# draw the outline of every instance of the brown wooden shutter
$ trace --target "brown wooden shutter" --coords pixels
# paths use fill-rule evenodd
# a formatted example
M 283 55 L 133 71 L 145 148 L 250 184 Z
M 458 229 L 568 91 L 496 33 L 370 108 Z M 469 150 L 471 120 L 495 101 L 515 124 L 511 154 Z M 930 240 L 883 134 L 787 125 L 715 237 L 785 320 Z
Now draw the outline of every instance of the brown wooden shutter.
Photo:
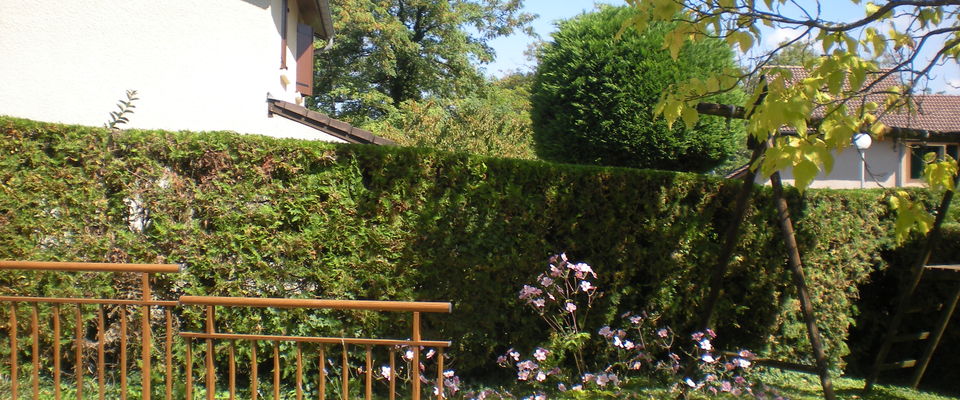
M 297 63 L 296 90 L 302 94 L 308 96 L 313 94 L 313 89 L 314 48 L 313 43 L 314 33 L 311 26 L 304 24 L 298 24 L 297 31 Z

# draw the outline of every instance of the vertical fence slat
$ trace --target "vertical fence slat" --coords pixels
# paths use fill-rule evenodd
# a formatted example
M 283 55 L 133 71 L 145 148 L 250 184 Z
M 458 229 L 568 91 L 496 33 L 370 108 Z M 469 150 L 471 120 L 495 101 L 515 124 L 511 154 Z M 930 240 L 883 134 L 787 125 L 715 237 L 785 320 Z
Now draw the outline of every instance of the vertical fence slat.
M 166 400 L 172 400 L 173 392 L 172 342 L 172 317 L 170 307 L 164 307 L 165 314 L 166 328 L 165 353 L 165 360 L 166 374 L 165 381 L 166 385 L 165 392 Z
M 100 305 L 98 308 L 97 319 L 97 338 L 98 342 L 97 351 L 97 362 L 98 384 L 98 398 L 101 400 L 105 400 L 105 349 L 104 344 L 105 340 L 104 325 L 104 306 Z
M 60 355 L 61 349 L 60 338 L 61 340 L 59 305 L 53 305 L 53 328 L 54 332 L 53 336 L 54 368 L 53 374 L 54 384 L 54 400 L 61 400 L 61 388 L 60 384 L 61 370 L 60 372 L 61 364 L 61 359 Z
M 39 371 L 40 367 L 39 358 L 39 315 L 38 304 L 34 303 L 31 316 L 32 336 L 32 365 L 33 363 L 32 389 L 33 399 L 39 399 Z
M 229 347 L 228 359 L 229 365 L 229 400 L 235 400 L 235 395 L 236 391 L 235 387 L 236 377 L 235 350 L 235 342 L 231 340 Z
M 214 344 L 212 339 L 206 339 L 206 344 L 207 350 L 205 355 L 206 363 L 206 382 L 207 400 L 214 400 L 215 388 L 214 354 Z M 215 310 L 213 306 L 206 306 L 206 332 L 212 335 L 215 331 L 214 324 L 215 314 L 214 316 Z
M 419 367 L 420 363 L 420 346 L 416 345 L 413 348 L 413 356 L 410 371 L 410 377 L 412 385 L 412 400 L 420 400 L 420 371 Z M 420 312 L 413 312 L 412 325 L 412 340 L 417 341 L 421 341 L 420 328 Z
M 319 369 L 318 398 L 320 400 L 325 400 L 326 378 L 326 371 L 325 364 L 326 366 L 325 353 L 325 345 L 321 344 L 319 346 L 319 356 L 318 365 Z
M 303 370 L 302 359 L 302 346 L 300 342 L 297 342 L 296 347 L 296 400 L 303 400 L 303 379 L 302 374 Z
M 151 345 L 152 341 L 150 323 L 150 305 L 143 306 L 142 325 L 142 369 L 141 373 L 142 381 L 141 389 L 142 393 L 142 400 L 151 400 L 151 370 Z M 150 273 L 144 272 L 142 275 L 142 289 L 143 301 L 151 301 Z
M 273 384 L 274 400 L 280 400 L 280 373 L 279 350 L 279 341 L 274 341 L 273 358 L 274 363 L 273 370 Z
M 444 353 L 444 349 L 441 347 L 437 349 L 437 379 L 436 383 L 437 389 L 437 400 L 442 400 L 444 396 L 443 393 L 444 389 L 443 382 Z
M 10 363 L 11 367 L 10 371 L 11 381 L 11 394 L 13 399 L 18 398 L 18 361 L 17 357 L 18 353 L 17 346 L 17 330 L 16 307 L 16 303 L 11 302 L 10 311 L 9 333 L 10 341 Z
M 127 389 L 128 385 L 127 374 L 127 334 L 128 330 L 127 325 L 127 313 L 125 305 L 120 305 L 120 376 L 121 394 L 120 396 L 121 400 L 127 400 Z
M 366 364 L 365 395 L 366 400 L 372 400 L 372 346 L 368 345 L 366 347 Z
M 395 387 L 396 378 L 395 355 L 396 354 L 395 350 L 391 348 L 389 352 L 389 366 L 390 370 L 389 375 L 389 400 L 395 400 L 395 396 L 396 392 Z
M 348 353 L 348 345 L 345 343 L 343 343 L 342 350 L 342 368 L 341 381 L 342 391 L 341 396 L 342 400 L 347 400 L 349 391 L 349 376 Z
M 75 317 L 75 377 L 77 388 L 77 399 L 82 400 L 83 398 L 82 392 L 83 392 L 82 343 L 83 330 L 82 309 L 82 305 L 78 303 L 76 306 Z
M 258 379 L 257 372 L 258 374 L 257 355 L 257 341 L 251 341 L 251 400 L 258 400 Z
M 186 338 L 185 341 L 185 376 L 186 380 L 185 385 L 186 396 L 186 400 L 192 400 L 193 396 L 193 375 L 192 342 L 192 338 Z

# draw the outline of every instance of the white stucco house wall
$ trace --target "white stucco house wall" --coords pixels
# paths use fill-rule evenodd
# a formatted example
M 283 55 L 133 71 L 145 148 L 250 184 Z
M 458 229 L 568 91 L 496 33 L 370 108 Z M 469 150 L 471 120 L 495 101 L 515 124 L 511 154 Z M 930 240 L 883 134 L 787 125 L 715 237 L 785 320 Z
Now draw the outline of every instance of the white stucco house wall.
M 960 141 L 960 95 L 922 94 L 913 96 L 917 113 L 911 114 L 906 112 L 888 113 L 881 116 L 880 120 L 887 126 L 915 131 L 927 135 L 926 139 L 907 139 L 895 137 L 872 138 L 870 146 L 863 151 L 852 145 L 834 155 L 834 165 L 829 173 L 820 172 L 810 186 L 814 188 L 857 189 L 863 184 L 863 188 L 922 187 L 923 154 L 935 151 L 941 158 L 945 153 L 958 160 L 958 145 Z M 896 77 L 888 77 L 874 89 L 881 93 L 897 83 Z M 807 75 L 801 67 L 778 67 L 791 69 L 795 82 L 804 79 Z M 781 171 L 781 178 L 785 184 L 795 184 L 792 170 Z M 758 177 L 756 182 L 760 184 L 770 184 L 769 179 Z M 745 170 L 741 169 L 727 177 L 740 177 Z M 861 169 L 863 165 L 863 178 L 861 182 Z
M 333 40 L 334 32 L 328 0 L 122 0 L 43 1 L 3 0 L 0 4 L 0 114 L 43 121 L 100 126 L 109 120 L 109 114 L 128 89 L 137 90 L 139 100 L 126 128 L 204 131 L 223 130 L 292 138 L 373 143 L 380 139 L 342 123 L 330 130 L 333 119 L 302 108 L 303 97 L 312 94 L 313 72 L 313 51 L 320 51 Z

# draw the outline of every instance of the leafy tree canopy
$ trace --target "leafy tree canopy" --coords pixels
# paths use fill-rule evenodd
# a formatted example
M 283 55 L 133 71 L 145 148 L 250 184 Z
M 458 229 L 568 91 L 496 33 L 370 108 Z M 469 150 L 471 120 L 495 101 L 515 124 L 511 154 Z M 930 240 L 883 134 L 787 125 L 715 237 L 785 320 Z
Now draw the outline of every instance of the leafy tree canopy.
M 491 39 L 525 29 L 534 16 L 521 12 L 522 0 L 345 0 L 334 2 L 337 35 L 332 48 L 317 55 L 316 84 L 319 94 L 310 101 L 315 108 L 355 122 L 379 118 L 405 101 L 436 97 L 458 98 L 466 96 L 484 82 L 477 64 L 492 61 L 494 54 L 488 43 Z
M 705 76 L 708 72 L 736 68 L 732 48 L 720 40 L 704 41 L 685 46 L 678 50 L 675 60 L 663 47 L 663 36 L 675 26 L 669 23 L 654 24 L 639 32 L 627 32 L 617 40 L 612 40 L 627 19 L 636 14 L 636 10 L 625 7 L 605 7 L 560 23 L 552 41 L 542 49 L 534 86 L 532 115 L 538 154 L 543 158 L 564 162 L 704 172 L 718 165 L 734 152 L 742 139 L 721 119 L 705 119 L 690 125 L 669 127 L 665 121 L 654 119 L 654 106 L 670 84 Z M 733 91 L 721 95 L 716 101 L 740 101 L 740 95 Z
M 392 139 L 403 145 L 438 148 L 442 150 L 502 157 L 532 159 L 536 158 L 533 148 L 533 137 L 529 112 L 531 75 L 516 73 L 492 80 L 467 97 L 456 99 L 446 99 L 404 100 L 396 110 L 392 111 L 379 120 L 363 126 L 378 134 Z
M 682 119 L 689 127 L 698 120 L 696 104 L 706 96 L 738 89 L 742 82 L 762 74 L 767 75 L 766 85 L 758 85 L 744 104 L 748 133 L 762 143 L 771 139 L 771 146 L 757 163 L 765 177 L 783 168 L 792 168 L 799 190 L 807 187 L 819 171 L 830 171 L 834 151 L 849 146 L 854 132 L 868 131 L 877 138 L 891 131 L 877 120 L 882 113 L 911 107 L 910 94 L 926 83 L 935 67 L 944 63 L 957 64 L 960 51 L 960 0 L 889 0 L 879 4 L 857 0 L 824 2 L 817 0 L 801 2 L 778 0 L 626 0 L 637 11 L 628 25 L 641 30 L 667 22 L 675 24 L 661 41 L 675 60 L 688 44 L 721 38 L 746 53 L 762 40 L 763 28 L 796 30 L 800 34 L 794 39 L 772 49 L 755 51 L 754 67 L 745 72 L 738 69 L 714 71 L 705 79 L 691 79 L 673 86 L 665 92 L 657 109 L 671 122 Z M 824 55 L 803 62 L 809 77 L 795 85 L 789 70 L 775 68 L 763 69 L 791 44 L 811 40 Z M 932 224 L 933 217 L 919 211 L 905 193 L 900 193 L 890 202 L 901 211 L 897 226 L 900 237 L 904 238 L 910 226 L 926 232 Z M 954 190 L 957 162 L 948 158 L 942 161 L 931 160 L 924 171 L 932 188 Z M 880 102 L 864 97 L 878 82 L 893 74 L 901 75 L 903 86 L 885 92 Z M 842 20 L 830 18 L 830 9 L 851 4 L 863 8 L 862 16 Z M 870 58 L 880 58 L 891 48 L 898 57 L 884 69 Z M 789 126 L 796 135 L 779 135 L 782 126 Z M 816 109 L 822 110 L 822 118 L 810 119 Z

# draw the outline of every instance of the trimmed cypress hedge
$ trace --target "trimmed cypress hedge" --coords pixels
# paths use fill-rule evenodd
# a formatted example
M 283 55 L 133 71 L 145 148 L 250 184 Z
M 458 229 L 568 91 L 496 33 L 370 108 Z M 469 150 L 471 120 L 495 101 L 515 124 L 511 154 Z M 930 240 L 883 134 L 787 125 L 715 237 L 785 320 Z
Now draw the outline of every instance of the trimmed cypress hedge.
M 678 332 L 690 323 L 703 297 L 739 183 L 693 174 L 555 164 L 444 153 L 422 149 L 330 144 L 231 134 L 148 131 L 109 132 L 103 129 L 42 123 L 0 116 L 0 259 L 188 263 L 187 273 L 158 279 L 157 297 L 170 299 L 182 294 L 241 296 L 453 301 L 453 315 L 425 317 L 425 337 L 453 339 L 456 347 L 454 367 L 479 376 L 508 345 L 529 346 L 542 336 L 543 326 L 515 300 L 518 289 L 542 271 L 550 254 L 565 250 L 571 259 L 590 263 L 600 275 L 596 284 L 607 292 L 591 325 L 599 326 L 627 310 L 658 310 Z M 880 255 L 895 249 L 891 233 L 893 219 L 881 191 L 809 190 L 805 195 L 789 194 L 807 274 L 829 353 L 836 361 L 848 352 L 845 339 L 857 313 L 858 287 L 886 265 Z M 724 345 L 746 347 L 797 360 L 809 360 L 809 347 L 775 222 L 770 190 L 759 189 L 747 214 L 742 240 L 725 286 L 716 326 Z M 224 310 L 218 317 L 223 330 L 295 334 L 406 335 L 407 327 L 394 316 L 334 312 L 314 314 L 260 310 L 245 312 Z M 135 277 L 76 274 L 69 277 L 0 272 L 0 293 L 39 294 L 55 289 L 63 295 L 124 295 L 136 287 Z M 186 309 L 181 317 L 200 322 L 199 310 Z

